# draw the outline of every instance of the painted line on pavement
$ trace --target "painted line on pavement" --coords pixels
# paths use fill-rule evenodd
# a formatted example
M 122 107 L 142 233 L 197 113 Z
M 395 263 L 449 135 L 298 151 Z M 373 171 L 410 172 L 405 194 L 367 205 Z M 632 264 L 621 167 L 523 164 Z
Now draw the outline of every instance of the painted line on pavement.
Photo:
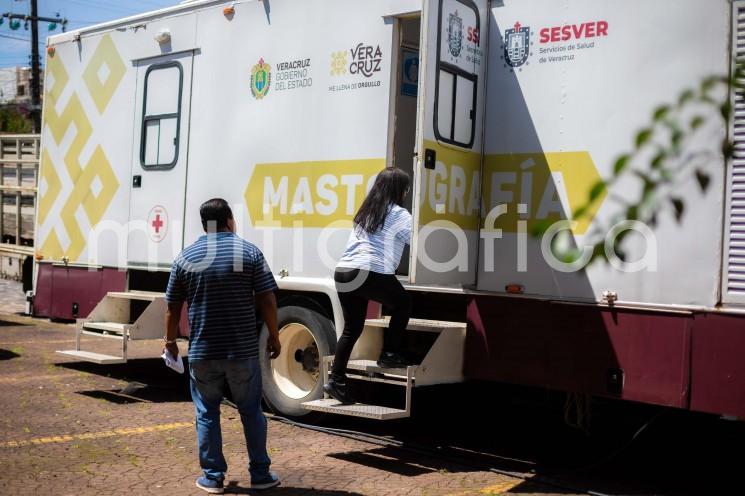
M 14 448 L 38 445 L 69 442 L 79 440 L 89 440 L 121 436 L 128 436 L 144 434 L 155 432 L 169 431 L 194 426 L 194 422 L 174 422 L 176 423 L 160 424 L 146 427 L 120 428 L 110 430 L 91 433 L 75 434 L 69 434 L 36 438 L 26 440 L 10 441 L 0 442 L 0 448 Z
M 525 481 L 521 479 L 514 479 L 516 480 L 507 481 L 468 491 L 462 491 L 448 494 L 447 496 L 473 496 L 474 494 L 495 495 L 500 495 L 508 492 Z

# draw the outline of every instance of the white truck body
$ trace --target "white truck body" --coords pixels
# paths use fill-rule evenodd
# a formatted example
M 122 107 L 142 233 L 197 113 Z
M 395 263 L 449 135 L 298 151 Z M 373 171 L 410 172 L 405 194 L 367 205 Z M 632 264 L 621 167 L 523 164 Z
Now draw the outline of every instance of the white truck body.
M 539 223 L 565 221 L 576 247 L 587 246 L 596 231 L 611 228 L 641 193 L 640 177 L 628 171 L 595 196 L 584 217 L 573 219 L 601 178 L 612 178 L 620 155 L 633 153 L 629 169 L 647 170 L 658 148 L 671 138 L 657 127 L 639 154 L 634 152 L 638 132 L 653 125 L 656 109 L 676 103 L 685 89 L 698 90 L 707 76 L 728 77 L 745 41 L 745 2 L 686 0 L 265 0 L 229 1 L 201 0 L 48 38 L 36 251 L 40 266 L 105 268 L 128 272 L 168 271 L 175 256 L 203 233 L 197 209 L 208 198 L 223 197 L 231 203 L 240 235 L 261 247 L 284 292 L 326 294 L 331 308 L 329 319 L 338 336 L 344 323 L 331 276 L 347 240 L 355 212 L 379 170 L 391 165 L 410 172 L 413 185 L 408 205 L 414 218 L 414 237 L 398 271 L 401 281 L 420 294 L 453 293 L 468 299 L 468 335 L 477 339 L 464 348 L 465 328 L 457 327 L 459 361 L 475 377 L 552 386 L 536 366 L 530 380 L 512 376 L 487 342 L 517 344 L 518 363 L 562 363 L 537 350 L 555 330 L 542 324 L 521 330 L 499 327 L 499 315 L 489 315 L 489 299 L 584 305 L 598 314 L 582 324 L 606 346 L 594 377 L 609 376 L 613 392 L 630 376 L 628 398 L 711 411 L 745 412 L 742 401 L 690 396 L 689 369 L 699 350 L 707 365 L 713 352 L 704 336 L 721 329 L 718 356 L 737 348 L 742 339 L 736 330 L 745 299 L 745 170 L 740 148 L 743 95 L 719 83 L 710 94 L 716 101 L 733 103 L 733 116 L 723 120 L 715 105 L 690 104 L 668 116 L 684 130 L 679 153 L 664 164 L 673 170 L 691 157 L 708 178 L 705 192 L 691 171 L 664 188 L 685 205 L 677 212 L 668 202 L 658 213 L 655 225 L 639 226 L 622 244 L 631 264 L 597 262 L 572 271 L 541 253 L 547 238 L 527 234 Z M 655 325 L 601 315 L 611 303 L 618 309 L 645 309 L 679 316 L 668 334 L 651 335 Z M 745 384 L 745 372 L 731 353 L 719 369 L 701 371 L 700 392 L 729 377 Z M 61 296 L 66 311 L 73 278 L 58 286 L 52 269 L 36 279 L 38 303 Z M 683 320 L 698 314 L 727 314 L 727 329 L 713 320 L 697 329 Z M 643 350 L 674 350 L 683 350 L 664 364 L 640 357 Z M 664 368 L 658 382 L 642 380 L 646 363 Z M 314 378 L 305 390 L 290 380 L 297 401 L 319 383 Z M 734 159 L 723 156 L 722 141 L 734 140 Z M 484 360 L 479 366 L 462 359 L 469 349 Z M 581 353 L 568 344 L 562 359 Z M 287 362 L 285 381 L 297 364 Z M 461 369 L 442 377 L 461 377 Z
M 408 280 L 416 285 L 462 286 L 503 293 L 507 284 L 521 284 L 528 295 L 599 300 L 604 290 L 617 291 L 620 302 L 713 307 L 721 302 L 743 302 L 740 293 L 722 293 L 723 238 L 727 224 L 724 162 L 718 149 L 726 127 L 716 122 L 692 146 L 712 151 L 710 191 L 702 195 L 693 178 L 676 186 L 688 206 L 679 224 L 667 210 L 653 229 L 657 245 L 656 267 L 627 273 L 601 263 L 571 274 L 551 269 L 540 253 L 540 239 L 517 240 L 517 219 L 568 219 L 598 178 L 610 176 L 616 157 L 632 148 L 635 132 L 649 123 L 651 112 L 710 74 L 726 74 L 729 69 L 729 3 L 662 0 L 651 2 L 584 1 L 480 2 L 424 2 L 421 39 L 398 27 L 403 19 L 416 19 L 423 6 L 420 1 L 350 2 L 235 1 L 233 16 L 223 14 L 226 2 L 193 2 L 150 14 L 51 37 L 47 71 L 42 189 L 38 221 L 38 252 L 44 259 L 125 268 L 148 264 L 166 270 L 177 253 L 201 234 L 197 207 L 208 197 L 223 196 L 233 204 L 240 233 L 263 248 L 274 270 L 286 269 L 290 276 L 328 278 L 344 246 L 353 214 L 377 170 L 394 164 L 414 173 L 413 210 L 417 223 Z M 592 225 L 603 223 L 621 210 L 616 199 L 639 189 L 633 179 L 618 182 L 600 202 L 592 220 L 573 229 L 579 246 Z M 476 76 L 475 106 L 469 101 L 474 82 L 462 76 L 453 120 L 439 91 L 452 91 L 452 73 L 437 79 L 438 58 Z M 438 150 L 434 171 L 424 168 L 423 158 L 395 152 L 397 125 L 405 126 L 410 142 L 417 126 L 415 150 Z M 525 61 L 514 67 L 506 62 L 505 39 L 517 24 L 528 39 Z M 484 247 L 484 216 L 499 202 L 509 209 L 496 225 L 504 235 Z M 401 87 L 402 65 L 419 46 L 419 87 Z M 462 38 L 450 52 L 447 18 L 455 12 Z M 252 89 L 252 71 L 267 67 L 266 91 Z M 150 69 L 147 118 L 161 114 L 179 117 L 150 120 L 143 119 L 146 78 Z M 453 142 L 435 133 L 435 105 L 446 135 L 455 126 Z M 457 244 L 447 221 L 457 225 L 467 243 Z M 526 263 L 518 264 L 518 245 L 527 249 Z M 445 263 L 440 271 L 426 267 L 428 259 Z M 517 214 L 517 203 L 527 204 L 528 215 Z M 178 120 L 178 145 L 164 144 L 174 137 Z M 168 42 L 155 41 L 159 32 L 167 33 Z M 144 169 L 143 160 L 162 165 Z M 134 176 L 140 176 L 140 187 L 132 187 Z

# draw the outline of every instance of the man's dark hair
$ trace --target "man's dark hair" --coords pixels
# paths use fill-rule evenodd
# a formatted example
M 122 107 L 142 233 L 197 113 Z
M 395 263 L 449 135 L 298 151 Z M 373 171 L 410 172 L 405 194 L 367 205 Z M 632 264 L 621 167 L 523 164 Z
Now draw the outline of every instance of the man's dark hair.
M 221 198 L 213 198 L 203 203 L 200 207 L 200 215 L 202 224 L 205 231 L 214 230 L 218 231 L 227 229 L 228 225 L 228 220 L 233 218 L 232 211 L 227 201 Z

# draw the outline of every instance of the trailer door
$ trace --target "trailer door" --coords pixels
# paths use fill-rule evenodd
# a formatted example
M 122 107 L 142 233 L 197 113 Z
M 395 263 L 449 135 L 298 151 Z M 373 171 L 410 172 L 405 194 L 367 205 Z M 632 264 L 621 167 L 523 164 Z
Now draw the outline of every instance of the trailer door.
M 424 77 L 420 79 L 420 98 L 418 117 L 415 175 L 414 235 L 412 245 L 414 260 L 410 274 L 411 282 L 419 284 L 470 285 L 476 282 L 480 197 L 481 144 L 487 36 L 487 0 L 425 0 L 423 8 L 421 50 Z
M 140 61 L 137 65 L 137 84 L 135 104 L 134 145 L 131 173 L 130 216 L 128 243 L 128 265 L 133 266 L 145 266 L 153 270 L 170 267 L 171 262 L 183 247 L 183 228 L 185 193 L 188 155 L 189 122 L 193 53 L 189 52 Z

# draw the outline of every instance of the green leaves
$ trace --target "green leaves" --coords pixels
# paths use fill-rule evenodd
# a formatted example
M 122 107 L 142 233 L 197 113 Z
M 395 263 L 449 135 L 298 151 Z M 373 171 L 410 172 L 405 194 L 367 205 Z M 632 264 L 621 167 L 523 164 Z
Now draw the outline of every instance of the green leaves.
M 709 76 L 703 80 L 700 86 L 701 92 L 705 94 L 709 92 L 719 83 L 726 83 L 728 79 L 717 76 Z
M 586 215 L 589 209 L 588 205 L 586 204 L 578 208 L 573 212 L 572 217 L 575 221 L 576 220 Z
M 621 155 L 616 161 L 614 165 L 613 171 L 615 176 L 617 176 L 623 172 L 628 166 L 630 157 L 627 155 Z
M 605 181 L 600 180 L 594 184 L 590 191 L 588 203 L 592 203 L 594 201 L 606 192 L 607 187 Z
M 696 179 L 703 193 L 707 191 L 710 182 L 710 178 L 709 174 L 705 172 L 698 168 L 695 173 Z
M 678 149 L 682 143 L 684 137 L 684 133 L 680 128 L 676 127 L 672 129 L 671 142 L 674 148 Z
M 546 219 L 541 219 L 543 220 L 538 220 L 529 224 L 531 225 L 530 229 L 530 234 L 535 237 L 539 237 L 543 235 L 548 229 L 552 225 L 553 221 Z
M 649 142 L 652 136 L 652 129 L 644 129 L 638 133 L 635 141 L 637 150 L 644 145 Z
M 675 217 L 678 222 L 680 222 L 682 218 L 685 208 L 684 202 L 680 198 L 674 197 L 670 199 L 675 211 Z
M 625 215 L 626 219 L 631 220 L 638 220 L 639 214 L 639 208 L 637 205 L 633 205 L 628 207 L 625 213 Z
M 678 102 L 679 106 L 682 106 L 689 102 L 693 99 L 695 95 L 693 91 L 689 89 L 681 93 L 679 97 Z
M 559 260 L 566 264 L 571 264 L 575 262 L 581 258 L 582 252 L 577 248 L 571 248 L 564 251 L 559 251 L 559 253 L 553 253 L 558 256 Z
M 656 123 L 666 118 L 670 111 L 670 107 L 667 105 L 663 105 L 654 110 L 653 119 Z
M 684 181 L 689 182 L 693 174 L 701 192 L 707 192 L 711 184 L 712 153 L 705 141 L 693 138 L 704 138 L 703 130 L 715 125 L 730 125 L 735 110 L 728 94 L 745 100 L 745 63 L 737 63 L 730 77 L 712 76 L 706 78 L 679 94 L 676 100 L 658 105 L 652 111 L 650 121 L 633 135 L 633 146 L 629 151 L 616 157 L 612 167 L 612 176 L 592 183 L 585 203 L 577 206 L 572 213 L 572 220 L 587 219 L 599 199 L 607 195 L 614 201 L 617 211 L 609 217 L 611 224 L 603 225 L 593 222 L 594 235 L 585 238 L 592 250 L 591 261 L 608 258 L 604 247 L 607 231 L 613 223 L 623 220 L 639 221 L 653 227 L 665 212 L 672 212 L 677 223 L 682 222 L 687 210 L 686 201 L 693 201 L 681 195 L 677 187 Z M 578 249 L 554 240 L 552 250 L 560 246 L 558 258 L 565 262 L 573 262 L 581 255 Z M 544 235 L 552 223 L 545 220 L 531 222 L 531 232 L 536 236 Z M 722 140 L 721 151 L 725 158 L 732 158 L 735 152 L 734 145 L 729 137 Z M 624 190 L 613 190 L 613 185 L 619 183 L 623 174 L 637 177 L 642 181 L 636 183 L 636 189 L 632 191 L 634 181 L 624 181 Z M 621 246 L 629 232 L 620 232 L 614 242 L 616 253 L 625 259 Z M 703 143 L 703 149 L 693 150 L 697 143 Z
M 720 113 L 722 116 L 724 120 L 728 121 L 730 117 L 731 113 L 732 107 L 731 103 L 728 101 L 726 101 L 720 105 Z
M 653 159 L 650 165 L 652 169 L 656 170 L 660 168 L 665 159 L 666 159 L 667 155 L 666 151 L 664 149 L 660 149 Z

